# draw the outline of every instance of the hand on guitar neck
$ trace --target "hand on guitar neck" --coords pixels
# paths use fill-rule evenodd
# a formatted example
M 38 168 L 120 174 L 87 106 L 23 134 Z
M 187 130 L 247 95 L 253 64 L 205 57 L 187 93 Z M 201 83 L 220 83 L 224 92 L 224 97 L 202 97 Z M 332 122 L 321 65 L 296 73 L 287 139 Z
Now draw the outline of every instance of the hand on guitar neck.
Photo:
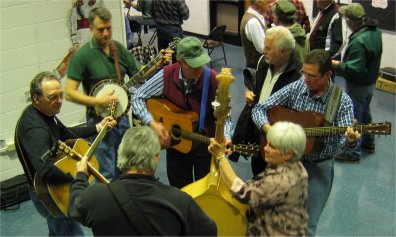
M 96 129 L 98 133 L 106 126 L 107 126 L 107 129 L 110 130 L 115 126 L 117 125 L 117 121 L 111 116 L 108 116 L 104 118 L 103 117 L 102 121 L 97 124 L 96 125 Z
M 346 143 L 349 145 L 354 145 L 360 137 L 361 135 L 355 127 L 359 124 L 358 123 L 356 119 L 354 119 L 353 126 L 354 127 L 348 126 L 345 133 L 346 139 Z

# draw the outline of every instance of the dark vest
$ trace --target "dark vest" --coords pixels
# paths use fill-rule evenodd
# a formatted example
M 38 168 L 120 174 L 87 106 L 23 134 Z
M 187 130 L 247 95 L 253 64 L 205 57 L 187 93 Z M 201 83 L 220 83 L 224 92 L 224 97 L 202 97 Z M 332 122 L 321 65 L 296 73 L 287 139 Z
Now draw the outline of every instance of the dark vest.
M 333 2 L 327 9 L 323 10 L 324 18 L 320 24 L 318 29 L 315 33 L 314 35 L 310 35 L 310 40 L 309 38 L 310 46 L 310 50 L 319 49 L 325 49 L 326 39 L 331 20 L 334 15 L 337 14 L 337 5 Z
M 249 20 L 253 18 L 257 18 L 257 17 L 250 13 L 245 13 L 241 21 L 240 30 L 241 39 L 244 50 L 246 61 L 246 67 L 254 68 L 258 67 L 257 66 L 258 61 L 262 55 L 262 53 L 257 52 L 256 48 L 254 46 L 253 42 L 247 39 L 245 32 L 246 25 Z M 262 25 L 264 30 L 266 30 L 264 25 Z
M 188 93 L 185 93 L 186 89 L 184 85 L 182 80 L 179 79 L 180 64 L 177 63 L 164 67 L 164 84 L 163 95 L 171 102 L 182 109 L 197 112 L 195 113 L 200 114 L 201 100 L 202 96 L 203 78 L 203 73 L 196 84 L 191 86 Z M 207 103 L 206 108 L 204 131 L 203 133 L 207 136 L 214 137 L 215 127 L 215 119 L 213 115 L 213 109 L 211 103 L 215 98 L 216 91 L 218 87 L 218 83 L 215 78 L 216 74 L 215 70 L 211 70 L 210 75 L 210 79 Z M 198 129 L 198 122 L 196 125 L 196 129 Z

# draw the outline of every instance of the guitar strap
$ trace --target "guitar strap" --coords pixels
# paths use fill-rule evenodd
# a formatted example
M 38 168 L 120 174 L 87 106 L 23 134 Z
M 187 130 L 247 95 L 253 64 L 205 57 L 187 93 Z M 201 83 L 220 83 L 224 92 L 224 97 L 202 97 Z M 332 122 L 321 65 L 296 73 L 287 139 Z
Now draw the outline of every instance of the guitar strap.
M 204 77 L 202 94 L 200 112 L 199 127 L 199 131 L 203 131 L 204 127 L 205 116 L 206 112 L 206 107 L 208 96 L 209 85 L 210 73 L 210 69 L 207 67 L 205 67 L 204 70 Z
M 333 86 L 329 101 L 325 113 L 325 122 L 324 126 L 332 126 L 333 123 L 337 115 L 340 105 L 340 103 L 342 95 L 342 90 L 340 87 L 333 83 Z
M 120 70 L 118 54 L 118 51 L 114 43 L 114 41 L 111 41 L 109 46 L 111 50 L 113 53 L 114 58 L 115 62 L 116 72 L 117 72 L 118 80 L 119 85 L 122 85 L 122 82 Z
M 137 231 L 138 235 L 143 236 L 157 236 L 158 234 L 155 230 L 150 224 L 146 218 L 142 213 L 138 206 L 130 197 L 126 191 L 122 183 L 118 181 L 114 182 L 110 182 L 107 186 L 109 188 L 110 192 L 116 201 L 116 202 L 132 227 Z

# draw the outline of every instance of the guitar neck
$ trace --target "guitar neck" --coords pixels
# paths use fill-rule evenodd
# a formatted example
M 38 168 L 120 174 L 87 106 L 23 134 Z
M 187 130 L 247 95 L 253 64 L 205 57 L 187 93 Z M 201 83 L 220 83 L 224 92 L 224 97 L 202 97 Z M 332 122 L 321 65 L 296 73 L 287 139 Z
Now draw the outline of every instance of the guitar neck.
M 344 134 L 347 129 L 347 126 L 342 126 L 338 127 L 324 127 L 306 128 L 304 129 L 306 133 L 307 137 L 317 137 L 324 136 L 335 135 Z M 360 132 L 358 133 L 362 133 L 362 125 L 358 125 L 353 127 Z
M 101 141 L 105 135 L 107 131 L 108 125 L 109 122 L 107 121 L 103 128 L 97 136 L 96 138 L 90 147 L 87 151 L 85 155 L 88 158 L 88 162 L 91 159 L 94 153 L 94 152 Z
M 171 132 L 173 133 L 180 134 L 181 137 L 186 139 L 195 141 L 206 144 L 210 144 L 210 138 L 196 133 L 186 131 L 176 128 L 172 128 Z

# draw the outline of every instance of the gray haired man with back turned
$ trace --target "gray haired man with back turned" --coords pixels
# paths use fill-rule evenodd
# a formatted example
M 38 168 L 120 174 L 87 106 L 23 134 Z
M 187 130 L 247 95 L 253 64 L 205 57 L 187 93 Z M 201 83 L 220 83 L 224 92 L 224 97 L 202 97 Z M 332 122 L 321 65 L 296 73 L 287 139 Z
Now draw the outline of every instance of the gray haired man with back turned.
M 217 231 L 216 225 L 201 209 L 191 197 L 176 188 L 161 183 L 154 175 L 159 162 L 161 145 L 158 136 L 151 127 L 143 126 L 128 129 L 123 138 L 118 151 L 118 167 L 122 173 L 120 179 L 108 184 L 99 184 L 88 186 L 87 163 L 86 158 L 76 164 L 77 172 L 76 178 L 72 184 L 68 208 L 69 216 L 78 220 L 83 224 L 91 228 L 95 236 L 150 235 L 157 235 L 174 236 L 185 235 L 189 236 L 196 235 L 201 236 L 216 235 Z M 115 199 L 124 200 L 119 202 Z

